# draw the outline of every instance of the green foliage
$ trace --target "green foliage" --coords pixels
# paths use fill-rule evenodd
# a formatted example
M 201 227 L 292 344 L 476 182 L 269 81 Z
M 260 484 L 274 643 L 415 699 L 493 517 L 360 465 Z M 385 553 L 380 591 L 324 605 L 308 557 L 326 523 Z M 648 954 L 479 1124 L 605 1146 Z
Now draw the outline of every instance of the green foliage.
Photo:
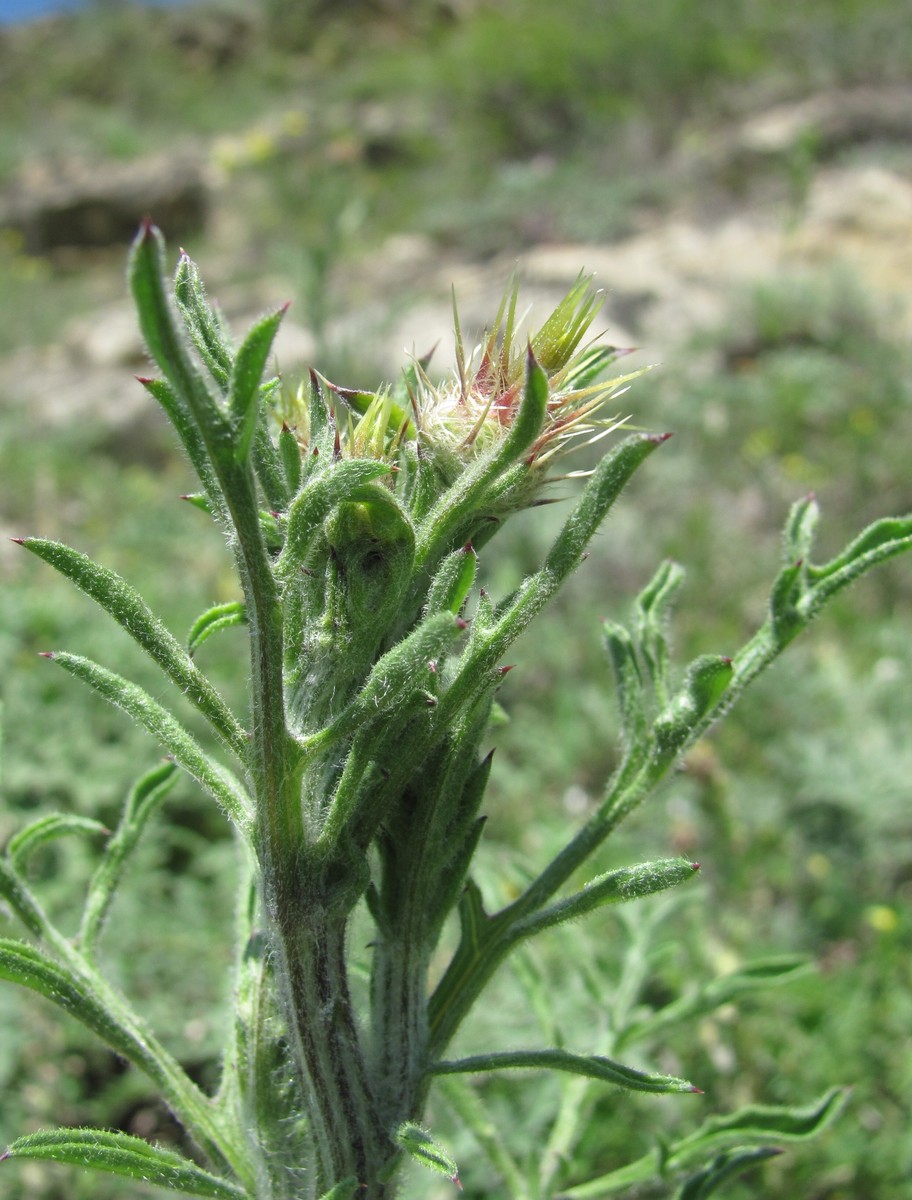
M 281 312 L 257 324 L 237 351 L 209 308 L 194 264 L 181 258 L 174 304 L 164 285 L 162 240 L 146 225 L 134 245 L 130 276 L 144 334 L 165 380 L 144 382 L 171 419 L 205 490 L 204 510 L 228 535 L 244 600 L 209 606 L 191 628 L 188 654 L 122 577 L 55 541 L 15 539 L 78 584 L 165 673 L 239 761 L 244 778 L 233 776 L 182 719 L 141 686 L 79 654 L 47 654 L 164 744 L 175 760 L 137 781 L 89 882 L 79 940 L 73 945 L 37 899 L 22 871 L 30 851 L 66 832 L 100 833 L 100 824 L 68 816 L 37 822 L 10 843 L 0 874 L 3 898 L 43 948 L 3 939 L 3 975 L 69 1012 L 150 1078 L 216 1174 L 124 1134 L 68 1129 L 14 1141 L 8 1155 L 82 1162 L 195 1194 L 302 1198 L 360 1189 L 378 1200 L 392 1195 L 403 1152 L 455 1180 L 455 1161 L 421 1125 L 435 1079 L 517 1197 L 606 1195 L 653 1178 L 680 1182 L 683 1197 L 706 1195 L 763 1157 L 769 1140 L 803 1140 L 824 1128 L 843 1103 L 837 1088 L 806 1109 L 784 1102 L 708 1118 L 695 1133 L 672 1136 L 625 1167 L 578 1169 L 600 1084 L 635 1092 L 697 1092 L 683 1077 L 620 1064 L 613 1053 L 722 1008 L 732 999 L 797 974 L 795 959 L 759 959 L 696 992 L 644 1006 L 651 924 L 622 958 L 622 974 L 594 1054 L 566 1050 L 553 1003 L 557 993 L 517 947 L 577 918 L 674 887 L 693 877 L 697 865 L 679 857 L 599 872 L 581 889 L 572 880 L 837 590 L 912 544 L 912 520 L 881 518 L 822 565 L 811 560 L 818 507 L 809 497 L 792 506 L 783 538 L 782 563 L 761 628 L 734 655 L 699 654 L 678 667 L 671 653 L 666 622 L 683 573 L 667 562 L 640 593 L 627 626 L 609 622 L 605 635 L 620 702 L 623 748 L 599 800 L 574 834 L 557 837 L 545 866 L 492 907 L 472 873 L 484 823 L 478 816 L 492 764 L 483 746 L 505 655 L 575 571 L 624 486 L 668 435 L 628 435 L 603 457 L 527 579 L 496 603 L 476 587 L 478 544 L 537 497 L 568 420 L 591 419 L 591 377 L 613 354 L 572 356 L 595 312 L 586 290 L 576 284 L 522 358 L 513 354 L 513 297 L 477 361 L 460 360 L 456 400 L 482 404 L 454 425 L 451 392 L 421 386 L 407 423 L 380 391 L 355 407 L 360 420 L 339 421 L 315 376 L 299 465 L 270 423 L 271 381 L 260 381 Z M 97 965 L 96 946 L 149 821 L 174 782 L 177 767 L 189 774 L 233 822 L 242 852 L 235 1016 L 214 1105 Z M 477 1102 L 447 1076 L 517 1068 L 569 1075 L 542 1154 L 528 1174 Z M 547 1049 L 508 1046 L 443 1058 L 464 1021 L 510 959 L 526 1002 L 542 1015 Z M 249 634 L 249 734 L 191 656 L 214 632 L 236 625 Z M 351 925 L 372 922 L 369 994 L 358 1001 Z M 454 908 L 461 926 L 455 948 L 439 942 Z M 592 995 L 602 1007 L 611 991 L 592 974 Z

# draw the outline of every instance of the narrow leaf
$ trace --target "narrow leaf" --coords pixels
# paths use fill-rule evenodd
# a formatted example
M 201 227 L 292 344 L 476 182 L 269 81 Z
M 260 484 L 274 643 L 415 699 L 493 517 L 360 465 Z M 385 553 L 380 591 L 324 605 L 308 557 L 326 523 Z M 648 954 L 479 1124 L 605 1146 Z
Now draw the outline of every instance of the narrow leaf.
M 834 1087 L 809 1106 L 773 1106 L 753 1105 L 744 1107 L 731 1115 L 709 1117 L 699 1129 L 673 1146 L 667 1160 L 670 1167 L 689 1165 L 698 1157 L 742 1143 L 753 1143 L 775 1141 L 801 1141 L 814 1137 L 834 1121 L 846 1103 L 848 1094 L 846 1088 Z
M 79 943 L 84 954 L 91 955 L 118 885 L 123 877 L 129 857 L 139 840 L 149 818 L 171 790 L 178 777 L 178 768 L 172 763 L 164 763 L 143 775 L 129 791 L 119 825 L 107 845 L 103 856 L 90 881 L 79 934 Z
M 505 1183 L 510 1197 L 521 1197 L 527 1187 L 520 1168 L 513 1158 L 502 1137 L 488 1116 L 477 1090 L 455 1076 L 439 1078 L 437 1087 L 446 1102 L 461 1122 L 471 1133 Z
M 53 932 L 50 922 L 36 898 L 20 875 L 13 867 L 9 859 L 5 857 L 0 857 L 0 896 L 10 907 L 32 934 L 39 938 L 44 938 Z
M 246 606 L 240 602 L 228 602 L 214 606 L 198 617 L 191 627 L 187 639 L 188 652 L 192 656 L 209 637 L 220 630 L 247 623 Z
M 47 842 L 63 836 L 71 835 L 94 836 L 100 835 L 107 836 L 110 832 L 101 822 L 74 814 L 52 813 L 40 818 L 13 835 L 7 846 L 7 853 L 15 869 L 20 870 L 34 851 Z
M 670 560 L 664 560 L 647 585 L 637 597 L 634 607 L 634 637 L 651 677 L 656 700 L 660 706 L 668 702 L 668 683 L 669 657 L 667 627 L 671 607 L 684 579 L 684 570 L 680 565 Z
M 755 1167 L 762 1162 L 782 1153 L 775 1147 L 762 1147 L 756 1149 L 727 1151 L 716 1157 L 707 1166 L 684 1182 L 676 1196 L 676 1200 L 704 1200 L 716 1192 L 723 1183 L 736 1177 Z
M 809 563 L 815 533 L 819 518 L 819 508 L 813 495 L 809 495 L 796 502 L 791 509 L 784 528 L 782 539 L 783 560 L 786 565 L 802 560 Z
M 875 522 L 862 532 L 842 553 L 825 566 L 808 568 L 808 579 L 814 582 L 805 605 L 805 616 L 808 621 L 836 593 L 874 566 L 912 548 L 912 517 L 885 518 Z
M 814 1104 L 805 1108 L 784 1106 L 778 1107 L 751 1106 L 726 1117 L 710 1117 L 696 1133 L 662 1149 L 662 1169 L 667 1174 L 702 1164 L 707 1157 L 733 1149 L 743 1153 L 748 1146 L 778 1141 L 795 1141 L 814 1137 L 832 1122 L 846 1103 L 847 1090 L 836 1087 L 827 1092 Z M 590 1181 L 564 1189 L 560 1194 L 560 1200 L 600 1200 L 654 1179 L 657 1172 L 656 1153 L 652 1151 L 633 1162 Z
M 120 708 L 145 728 L 163 744 L 175 759 L 215 800 L 245 836 L 250 834 L 249 797 L 237 779 L 207 755 L 192 736 L 175 717 L 155 701 L 141 688 L 86 658 L 62 652 L 53 652 L 48 657 L 91 687 L 111 703 Z
M 321 475 L 306 486 L 291 504 L 287 519 L 285 547 L 276 564 L 276 574 L 281 579 L 288 580 L 299 567 L 303 566 L 312 547 L 322 529 L 322 523 L 333 508 L 344 500 L 353 498 L 360 487 L 391 471 L 389 465 L 373 460 L 350 459 L 338 462 L 328 474 Z
M 234 352 L 223 324 L 208 302 L 197 265 L 185 254 L 181 254 L 174 280 L 175 295 L 179 310 L 191 339 L 213 378 L 222 390 L 227 390 Z
M 434 1172 L 445 1176 L 459 1186 L 458 1168 L 452 1156 L 424 1130 L 414 1122 L 404 1122 L 395 1132 L 394 1139 L 415 1161 Z
M 156 399 L 171 422 L 204 489 L 208 504 L 207 510 L 215 514 L 224 522 L 227 518 L 224 497 L 200 430 L 188 406 L 181 400 L 171 384 L 164 380 L 143 378 L 139 380 L 148 393 Z
M 149 222 L 145 222 L 131 248 L 128 276 L 138 312 L 141 329 L 151 354 L 176 395 L 180 409 L 188 415 L 202 436 L 206 455 L 215 475 L 224 478 L 228 470 L 235 466 L 234 451 L 236 442 L 230 419 L 223 407 L 220 394 L 213 394 L 194 362 L 187 343 L 177 324 L 164 284 L 164 243 L 161 233 Z
M 155 615 L 138 592 L 119 575 L 66 545 L 40 538 L 21 539 L 22 545 L 68 578 L 97 603 L 140 645 L 212 725 L 236 755 L 244 761 L 247 750 L 246 737 L 237 720 L 209 680 L 198 670 L 178 641 Z
M 519 937 L 527 937 L 544 929 L 585 915 L 605 905 L 627 902 L 674 887 L 693 878 L 700 865 L 683 859 L 666 859 L 609 872 L 595 878 L 582 890 L 516 923 L 512 931 Z
M 96 1129 L 63 1128 L 33 1133 L 16 1139 L 1 1158 L 36 1159 L 69 1164 L 128 1177 L 173 1191 L 220 1200 L 247 1200 L 249 1194 L 234 1183 L 217 1177 L 175 1152 L 151 1145 L 142 1139 L 125 1133 Z
M 90 985 L 65 966 L 25 943 L 2 939 L 0 943 L 0 977 L 39 994 L 78 1019 L 124 1058 L 145 1070 L 155 1079 L 161 1080 L 160 1065 L 154 1053 L 144 1041 L 115 1017 L 104 1002 L 94 993 Z
M 294 432 L 291 428 L 283 424 L 279 437 L 279 451 L 286 477 L 289 492 L 292 497 L 296 495 L 300 487 L 302 474 L 302 449 Z
M 581 1056 L 557 1048 L 535 1051 L 514 1051 L 477 1055 L 454 1061 L 440 1061 L 432 1063 L 429 1068 L 430 1074 L 439 1075 L 519 1069 L 558 1070 L 588 1077 L 626 1089 L 652 1093 L 698 1093 L 698 1089 L 685 1080 L 671 1076 L 645 1073 L 622 1065 L 601 1056 Z
M 319 1198 L 319 1200 L 352 1200 L 361 1188 L 356 1178 L 350 1177 L 337 1184 Z
M 237 353 L 233 366 L 229 386 L 229 408 L 235 424 L 236 442 L 236 461 L 245 462 L 249 454 L 260 413 L 260 386 L 268 357 L 279 326 L 288 308 L 287 304 L 275 312 L 261 319 L 252 327 Z
M 636 1022 L 625 1027 L 619 1034 L 618 1046 L 653 1036 L 658 1030 L 703 1016 L 741 996 L 766 988 L 788 983 L 807 974 L 813 968 L 807 959 L 799 956 L 778 956 L 749 962 L 737 970 L 711 981 L 690 995 L 685 995 Z

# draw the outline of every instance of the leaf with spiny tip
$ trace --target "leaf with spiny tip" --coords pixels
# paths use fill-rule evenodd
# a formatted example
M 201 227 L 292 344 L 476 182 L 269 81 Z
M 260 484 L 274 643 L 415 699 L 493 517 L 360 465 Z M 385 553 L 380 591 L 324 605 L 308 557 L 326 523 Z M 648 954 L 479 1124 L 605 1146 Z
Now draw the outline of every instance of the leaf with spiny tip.
M 242 1188 L 228 1180 L 221 1179 L 176 1152 L 152 1145 L 143 1139 L 123 1132 L 88 1128 L 58 1128 L 24 1135 L 11 1143 L 3 1157 L 7 1159 L 21 1158 L 62 1163 L 123 1176 L 175 1192 L 218 1200 L 246 1200 L 248 1193 Z
M 205 717 L 235 754 L 243 760 L 246 756 L 247 744 L 243 730 L 225 702 L 208 679 L 195 666 L 178 641 L 154 614 L 139 593 L 119 575 L 66 545 L 41 538 L 25 538 L 21 544 L 65 576 L 105 610 L 146 652 Z
M 561 1049 L 546 1049 L 534 1051 L 511 1051 L 477 1055 L 454 1061 L 440 1061 L 432 1063 L 429 1069 L 431 1074 L 474 1073 L 514 1069 L 555 1070 L 581 1075 L 630 1090 L 660 1094 L 679 1093 L 702 1094 L 700 1090 L 686 1080 L 673 1076 L 646 1073 L 623 1065 L 601 1056 L 589 1056 L 573 1054 Z
M 394 1135 L 395 1142 L 418 1163 L 434 1172 L 445 1176 L 459 1187 L 458 1168 L 452 1156 L 423 1129 L 413 1122 L 405 1122 L 398 1127 Z
M 577 919 L 607 905 L 625 903 L 675 887 L 693 878 L 699 869 L 699 865 L 684 859 L 665 859 L 607 872 L 590 881 L 582 890 L 520 920 L 513 927 L 513 937 L 524 938 L 534 935 L 547 928 Z

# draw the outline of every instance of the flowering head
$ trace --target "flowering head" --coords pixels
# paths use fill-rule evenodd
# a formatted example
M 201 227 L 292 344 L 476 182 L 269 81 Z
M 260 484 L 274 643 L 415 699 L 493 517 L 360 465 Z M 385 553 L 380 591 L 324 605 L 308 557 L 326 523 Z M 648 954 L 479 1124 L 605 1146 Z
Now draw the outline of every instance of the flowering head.
M 525 343 L 517 335 L 517 286 L 507 289 L 492 328 L 484 333 L 479 345 L 467 354 L 454 301 L 456 368 L 442 383 L 434 383 L 427 373 L 431 355 L 410 362 L 398 384 L 370 392 L 325 385 L 341 404 L 337 413 L 342 455 L 395 461 L 411 452 L 433 463 L 447 487 L 480 456 L 494 452 L 507 436 L 518 413 L 532 363 L 544 372 L 548 391 L 544 421 L 536 438 L 522 455 L 526 471 L 523 486 L 514 491 L 512 509 L 527 506 L 548 480 L 546 473 L 554 458 L 580 442 L 591 442 L 619 427 L 623 421 L 599 415 L 608 398 L 618 396 L 643 369 L 598 382 L 608 367 L 629 351 L 610 346 L 581 345 L 601 306 L 601 294 L 592 291 L 589 277 L 580 276 L 538 331 Z M 302 427 L 304 407 L 300 401 L 289 418 Z

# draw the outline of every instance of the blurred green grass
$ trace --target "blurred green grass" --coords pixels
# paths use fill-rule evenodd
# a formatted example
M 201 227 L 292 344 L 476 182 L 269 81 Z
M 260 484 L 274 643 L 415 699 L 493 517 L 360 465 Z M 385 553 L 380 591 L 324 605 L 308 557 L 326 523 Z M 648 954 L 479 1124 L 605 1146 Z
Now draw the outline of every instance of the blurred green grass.
M 252 163 L 234 177 L 239 278 L 254 276 L 263 256 L 303 247 L 302 284 L 319 319 L 320 281 L 397 229 L 420 230 L 468 256 L 515 250 L 539 237 L 609 239 L 628 229 L 635 204 L 667 202 L 659 157 L 685 116 L 747 112 L 757 96 L 793 96 L 811 88 L 905 78 L 912 30 L 899 3 L 810 0 L 805 5 L 581 3 L 571 21 L 551 5 L 517 0 L 444 23 L 430 5 L 396 21 L 309 15 L 298 40 L 283 39 L 281 10 L 253 20 L 228 60 L 196 58 L 175 33 L 189 16 L 153 17 L 131 8 L 69 18 L 43 31 L 31 67 L 0 47 L 0 176 L 34 153 L 133 157 L 182 136 L 209 137 L 298 104 L 321 113 L 319 147 L 343 147 L 357 105 L 386 104 L 401 127 L 390 158 L 358 154 L 324 169 L 318 157 Z M 708 1093 L 699 1114 L 746 1102 L 805 1102 L 836 1081 L 854 1085 L 850 1110 L 835 1132 L 764 1167 L 761 1193 L 847 1200 L 895 1200 L 912 1170 L 906 1103 L 912 1081 L 905 1046 L 912 1026 L 910 748 L 909 567 L 898 562 L 842 600 L 691 758 L 684 772 L 608 846 L 599 868 L 682 851 L 703 861 L 702 878 L 664 920 L 650 955 L 645 999 L 666 998 L 748 958 L 784 951 L 804 952 L 819 968 L 804 980 L 664 1036 L 647 1064 L 688 1074 Z M 679 558 L 690 571 L 675 627 L 679 654 L 732 651 L 761 618 L 788 503 L 811 489 L 821 498 L 824 553 L 877 514 L 909 509 L 910 355 L 888 312 L 853 279 L 822 274 L 746 290 L 725 324 L 704 330 L 630 395 L 636 423 L 677 433 L 626 494 L 583 570 L 523 646 L 501 698 L 511 721 L 499 728 L 483 872 L 485 888 L 508 888 L 564 838 L 616 761 L 617 728 L 598 620 L 620 615 L 663 555 Z M 9 397 L 0 414 L 4 525 L 65 540 L 127 575 L 180 635 L 202 608 L 232 596 L 226 549 L 201 515 L 176 501 L 192 482 L 163 432 L 147 427 L 129 463 L 100 424 L 51 429 Z M 0 638 L 5 716 L 1 836 L 49 808 L 92 813 L 110 822 L 136 769 L 156 761 L 156 747 L 36 655 L 55 646 L 94 656 L 165 696 L 168 690 L 135 648 L 43 565 L 10 546 L 0 561 L 5 578 Z M 123 895 L 108 936 L 111 967 L 176 1052 L 210 1079 L 225 1013 L 234 851 L 216 815 L 184 785 L 149 834 L 136 886 Z M 120 1124 L 165 1140 L 178 1137 L 140 1079 L 47 1009 L 0 988 L 0 1103 L 0 1137 L 51 1122 Z M 121 263 L 61 264 L 27 258 L 12 242 L 0 251 L 0 346 L 48 340 L 65 315 L 110 292 Z M 635 913 L 574 928 L 574 975 L 558 940 L 543 944 L 539 969 L 556 982 L 558 1022 L 569 1047 L 589 1050 L 638 927 Z M 600 1095 L 569 1167 L 574 1180 L 609 1169 L 696 1120 L 696 1104 Z M 536 1152 L 559 1095 L 557 1084 L 503 1078 L 486 1081 L 481 1092 L 521 1156 Z M 512 588 L 546 544 L 557 515 L 539 508 L 481 557 L 483 579 L 494 593 Z M 35 858 L 34 884 L 63 920 L 91 864 L 91 847 L 67 842 Z M 29 1200 L 74 1200 L 123 1194 L 107 1181 L 36 1167 L 16 1177 Z M 542 1038 L 507 971 L 467 1036 L 478 1047 L 494 1045 L 493 1015 L 506 1010 L 533 1042 Z M 241 638 L 230 633 L 206 646 L 204 666 L 237 698 L 246 672 Z M 471 1143 L 455 1134 L 468 1198 L 491 1197 L 498 1189 Z M 339 195 L 359 197 L 364 213 L 338 236 L 325 263 L 312 251 L 339 212 Z M 754 1181 L 727 1189 L 732 1200 L 760 1194 Z M 536 156 L 553 156 L 554 169 L 536 170 Z

